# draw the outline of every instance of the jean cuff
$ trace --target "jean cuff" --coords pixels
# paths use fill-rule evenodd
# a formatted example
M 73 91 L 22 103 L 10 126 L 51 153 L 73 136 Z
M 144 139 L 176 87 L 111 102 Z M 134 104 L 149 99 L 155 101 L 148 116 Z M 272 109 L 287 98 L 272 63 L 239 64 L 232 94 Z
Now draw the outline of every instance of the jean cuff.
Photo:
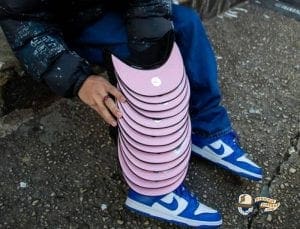
M 193 134 L 195 134 L 201 137 L 206 138 L 218 138 L 227 134 L 233 131 L 232 127 L 231 126 L 214 133 L 204 133 L 200 131 L 196 130 L 193 130 Z

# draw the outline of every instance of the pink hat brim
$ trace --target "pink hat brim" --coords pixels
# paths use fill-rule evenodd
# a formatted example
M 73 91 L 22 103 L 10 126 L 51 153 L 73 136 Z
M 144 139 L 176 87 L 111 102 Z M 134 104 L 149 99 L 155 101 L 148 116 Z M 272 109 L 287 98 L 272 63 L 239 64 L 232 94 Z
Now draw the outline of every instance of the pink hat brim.
M 191 146 L 188 147 L 186 151 L 181 154 L 174 160 L 169 162 L 163 163 L 156 163 L 146 162 L 142 161 L 135 157 L 132 153 L 128 151 L 127 147 L 119 141 L 120 149 L 125 157 L 133 164 L 142 169 L 149 171 L 157 172 L 171 169 L 183 162 L 183 161 L 191 151 Z M 158 159 L 156 159 L 161 161 L 160 158 L 165 156 L 163 154 L 157 155 L 159 154 L 155 154 Z
M 123 158 L 121 151 L 118 151 L 119 162 L 123 172 L 123 175 L 127 178 L 133 183 L 138 186 L 145 188 L 162 188 L 170 185 L 174 183 L 184 172 L 188 167 L 186 167 L 181 171 L 183 172 L 179 173 L 173 177 L 167 179 L 154 181 L 156 180 L 150 180 L 144 179 L 138 176 L 134 173 L 132 171 L 129 167 L 125 160 Z
M 129 186 L 131 188 L 135 191 L 144 195 L 151 196 L 155 196 L 164 195 L 173 191 L 182 184 L 186 176 L 188 169 L 187 167 L 185 170 L 175 182 L 167 186 L 158 188 L 150 187 L 148 187 L 146 188 L 138 185 L 133 182 L 123 174 L 125 180 Z M 173 179 L 172 180 L 173 182 Z
M 148 181 L 162 181 L 170 179 L 177 176 L 179 174 L 188 166 L 189 159 L 190 157 L 190 153 L 187 154 L 183 161 L 183 162 L 172 168 L 168 170 L 152 171 L 145 170 L 138 167 L 129 160 L 127 158 L 120 148 L 119 149 L 119 160 L 124 160 L 122 161 L 126 163 L 127 167 L 122 168 L 126 176 L 130 178 L 131 177 L 127 169 L 129 169 L 132 173 L 141 178 Z
M 188 88 L 186 91 L 186 93 L 184 98 L 182 102 L 178 104 L 179 105 L 171 109 L 163 111 L 149 111 L 143 110 L 137 107 L 131 105 L 132 107 L 135 111 L 136 112 L 146 117 L 154 119 L 162 119 L 176 116 L 177 115 L 183 111 L 185 107 L 189 104 L 190 94 L 190 88 L 189 84 L 187 84 Z M 127 112 L 127 111 L 125 107 L 125 112 Z
M 146 117 L 143 115 L 138 113 L 127 103 L 121 103 L 117 102 L 118 107 L 123 114 L 126 113 L 127 117 L 131 118 L 130 119 L 138 124 L 147 128 L 159 129 L 173 126 L 177 124 L 183 119 L 185 118 L 188 112 L 189 105 L 186 105 L 183 110 L 176 115 L 172 117 L 161 119 L 150 118 Z
M 176 124 L 172 126 L 158 129 L 157 128 L 153 128 L 145 127 L 132 120 L 127 114 L 126 112 L 122 112 L 123 116 L 122 118 L 117 121 L 121 124 L 124 122 L 126 122 L 128 126 L 132 127 L 132 129 L 133 129 L 141 134 L 147 135 L 150 136 L 164 136 L 172 134 L 178 131 L 179 129 L 184 128 L 184 124 L 186 124 L 188 118 L 188 114 L 186 112 L 186 116 Z
M 152 153 L 141 151 L 135 148 L 129 143 L 121 136 L 119 136 L 119 141 L 122 145 L 122 147 L 127 149 L 128 153 L 129 152 L 135 157 L 139 160 L 144 162 L 147 163 L 153 163 L 151 164 L 159 163 L 157 164 L 171 162 L 175 160 L 181 156 L 191 145 L 191 139 L 189 138 L 184 139 L 184 142 L 177 148 L 173 150 L 172 151 L 159 153 L 159 158 L 157 155 L 158 153 Z
M 128 93 L 130 96 L 131 97 L 141 102 L 151 104 L 159 104 L 168 102 L 179 96 L 186 89 L 186 85 L 188 81 L 186 77 L 185 78 L 184 76 L 182 81 L 175 90 L 169 92 L 169 93 L 159 96 L 145 96 L 137 94 L 134 91 L 130 90 L 120 79 L 118 85 L 122 91 L 127 91 L 125 92 L 126 96 Z
M 179 139 L 175 141 L 170 144 L 166 145 L 154 146 L 145 145 L 140 143 L 136 141 L 131 137 L 123 130 L 121 126 L 119 126 L 119 135 L 123 136 L 125 140 L 129 143 L 135 148 L 141 151 L 152 153 L 161 153 L 171 151 L 177 148 L 184 142 L 185 138 L 190 138 L 191 136 L 191 124 L 189 120 L 188 122 L 188 126 L 185 130 L 185 131 Z
M 173 109 L 183 102 L 185 97 L 188 95 L 187 90 L 188 90 L 188 86 L 187 85 L 181 94 L 180 94 L 172 100 L 168 102 L 155 104 L 151 104 L 144 102 L 142 102 L 136 99 L 126 92 L 126 90 L 121 90 L 121 91 L 126 98 L 129 103 L 133 106 L 139 109 L 146 110 L 144 111 L 160 112 L 169 110 Z M 117 87 L 121 88 L 121 84 Z
M 174 43 L 169 59 L 161 66 L 159 68 L 147 70 L 134 68 L 126 64 L 113 55 L 112 56 L 112 60 L 115 70 L 116 74 L 125 85 L 130 89 L 136 93 L 141 95 L 150 96 L 157 96 L 166 94 L 176 89 L 182 80 L 184 76 L 184 66 L 183 62 L 178 46 Z M 172 76 L 172 80 L 170 80 L 170 76 Z M 157 85 L 157 80 L 159 81 Z
M 122 131 L 121 134 L 125 134 L 129 137 L 136 142 L 143 145 L 152 146 L 162 146 L 171 144 L 180 139 L 187 130 L 188 126 L 188 121 L 184 124 L 183 128 L 177 129 L 177 131 L 171 134 L 162 136 L 151 136 L 139 133 L 133 128 L 126 123 L 124 119 L 119 121 L 119 127 Z

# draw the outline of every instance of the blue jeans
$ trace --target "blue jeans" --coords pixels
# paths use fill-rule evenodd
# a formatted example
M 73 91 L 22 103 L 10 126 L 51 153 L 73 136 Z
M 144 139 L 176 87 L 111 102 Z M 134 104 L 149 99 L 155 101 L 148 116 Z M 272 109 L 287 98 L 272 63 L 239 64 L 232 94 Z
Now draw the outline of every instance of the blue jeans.
M 191 9 L 181 6 L 173 5 L 173 19 L 175 30 L 175 36 L 184 60 L 185 68 L 191 84 L 190 114 L 192 122 L 193 132 L 206 137 L 211 137 L 228 133 L 231 129 L 231 126 L 226 109 L 220 105 L 221 95 L 217 79 L 217 66 L 213 50 L 197 13 Z M 127 54 L 127 35 L 124 21 L 120 13 L 112 12 L 107 12 L 100 20 L 86 28 L 76 40 L 76 48 L 79 54 L 92 63 L 103 64 L 104 60 L 103 50 L 108 49 L 117 56 L 123 56 Z

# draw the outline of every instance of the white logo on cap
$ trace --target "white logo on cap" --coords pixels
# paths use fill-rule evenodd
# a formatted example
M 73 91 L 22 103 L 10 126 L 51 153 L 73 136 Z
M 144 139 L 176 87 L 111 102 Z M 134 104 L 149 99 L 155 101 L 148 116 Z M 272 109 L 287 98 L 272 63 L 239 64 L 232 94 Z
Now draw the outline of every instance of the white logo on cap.
M 152 85 L 156 87 L 159 87 L 160 86 L 162 82 L 160 78 L 158 77 L 153 77 L 151 80 Z
M 174 152 L 176 155 L 180 155 L 182 152 L 182 145 L 181 145 L 175 149 Z

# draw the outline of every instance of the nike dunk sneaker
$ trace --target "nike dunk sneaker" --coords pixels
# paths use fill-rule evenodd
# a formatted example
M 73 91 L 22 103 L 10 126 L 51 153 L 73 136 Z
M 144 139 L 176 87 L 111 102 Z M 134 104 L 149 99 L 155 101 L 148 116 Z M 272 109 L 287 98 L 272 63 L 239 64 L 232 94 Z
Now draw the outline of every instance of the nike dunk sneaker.
M 262 168 L 249 159 L 243 149 L 239 146 L 235 132 L 231 132 L 223 136 L 216 138 L 204 138 L 196 134 L 192 134 L 192 153 L 213 162 L 227 170 L 231 171 L 233 173 L 251 180 L 257 181 L 262 179 Z
M 192 194 L 181 184 L 176 190 L 168 194 L 160 196 L 147 196 L 139 194 L 131 189 L 129 191 L 125 206 L 134 211 L 150 217 L 161 219 L 176 224 L 183 225 L 191 227 L 208 228 L 216 228 L 222 224 L 221 214 L 214 210 L 199 202 L 196 197 Z

